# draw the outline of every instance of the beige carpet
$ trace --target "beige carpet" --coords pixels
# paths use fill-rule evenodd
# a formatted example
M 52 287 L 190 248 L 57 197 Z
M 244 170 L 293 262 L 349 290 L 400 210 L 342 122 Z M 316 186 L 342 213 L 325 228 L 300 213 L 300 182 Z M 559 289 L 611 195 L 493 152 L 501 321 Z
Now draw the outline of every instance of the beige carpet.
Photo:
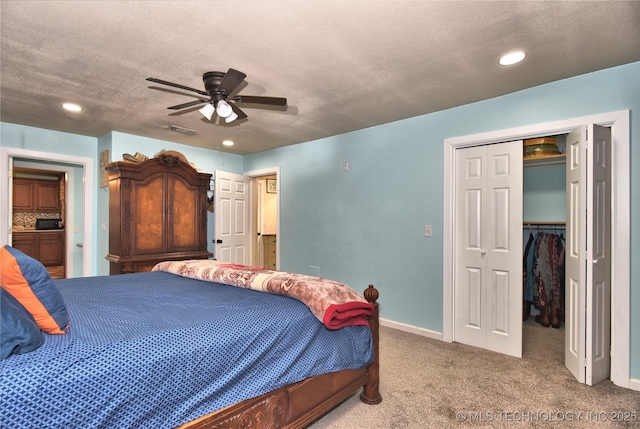
M 564 366 L 564 329 L 545 328 L 535 323 L 532 316 L 523 326 L 523 358 L 519 359 L 456 343 L 451 344 L 385 327 L 381 327 L 381 392 L 383 399 L 381 404 L 372 406 L 361 403 L 356 394 L 312 425 L 310 429 L 328 429 L 481 428 L 491 427 L 578 428 L 640 428 L 640 392 L 618 387 L 607 380 L 591 387 L 578 383 Z M 616 412 L 627 412 L 630 419 L 635 412 L 635 422 L 612 422 Z

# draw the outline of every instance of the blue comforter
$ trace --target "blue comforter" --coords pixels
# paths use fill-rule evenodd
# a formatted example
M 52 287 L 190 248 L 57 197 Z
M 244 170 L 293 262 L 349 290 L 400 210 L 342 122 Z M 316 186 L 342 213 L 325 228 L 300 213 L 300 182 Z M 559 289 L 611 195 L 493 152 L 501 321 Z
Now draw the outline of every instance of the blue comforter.
M 44 335 L 44 345 L 34 352 L 9 357 L 0 363 L 0 425 L 4 428 L 118 428 L 171 428 L 229 405 L 314 375 L 367 366 L 373 359 L 372 341 L 367 327 L 357 326 L 331 331 L 324 327 L 304 304 L 292 298 L 180 277 L 165 271 L 124 275 L 60 280 L 56 283 L 65 300 L 71 318 L 70 331 L 67 335 Z

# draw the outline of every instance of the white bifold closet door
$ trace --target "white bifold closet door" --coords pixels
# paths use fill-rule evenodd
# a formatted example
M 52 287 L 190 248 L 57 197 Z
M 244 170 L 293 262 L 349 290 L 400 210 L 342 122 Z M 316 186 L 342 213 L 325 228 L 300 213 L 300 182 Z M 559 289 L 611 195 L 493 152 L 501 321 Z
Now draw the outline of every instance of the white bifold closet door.
M 456 174 L 455 207 L 454 341 L 518 357 L 522 356 L 522 219 L 523 147 L 522 140 L 513 142 L 456 149 L 455 162 Z
M 611 138 L 609 129 L 595 125 L 586 125 L 578 128 L 568 135 L 566 144 L 567 188 L 567 242 L 565 248 L 565 365 L 578 381 L 591 385 L 608 378 L 610 373 L 611 293 L 610 288 L 610 239 L 611 199 L 610 192 Z

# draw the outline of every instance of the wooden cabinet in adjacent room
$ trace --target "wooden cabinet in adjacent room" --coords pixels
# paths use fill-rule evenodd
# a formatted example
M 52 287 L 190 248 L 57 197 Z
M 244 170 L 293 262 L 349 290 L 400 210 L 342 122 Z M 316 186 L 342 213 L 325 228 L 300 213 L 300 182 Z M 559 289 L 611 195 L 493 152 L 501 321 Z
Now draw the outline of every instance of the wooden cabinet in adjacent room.
M 64 230 L 57 230 L 53 231 L 17 232 L 12 233 L 12 246 L 42 263 L 54 278 L 64 278 L 65 256 L 65 249 Z
M 106 258 L 111 262 L 110 273 L 114 274 L 150 271 L 156 263 L 166 260 L 207 259 L 213 255 L 207 251 L 207 195 L 211 174 L 199 173 L 180 157 L 167 154 L 161 154 L 153 158 L 140 163 L 118 162 L 109 164 L 107 168 L 109 179 L 109 253 Z
M 58 181 L 54 180 L 48 180 L 17 177 L 13 179 L 13 211 L 26 212 L 60 212 L 61 208 L 60 195 L 60 186 Z

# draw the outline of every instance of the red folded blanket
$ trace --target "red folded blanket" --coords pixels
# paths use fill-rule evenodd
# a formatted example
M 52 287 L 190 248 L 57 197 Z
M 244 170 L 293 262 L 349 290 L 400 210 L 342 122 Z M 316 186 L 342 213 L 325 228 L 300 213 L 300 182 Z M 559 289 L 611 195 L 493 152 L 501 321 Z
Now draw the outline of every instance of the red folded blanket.
M 252 267 L 209 260 L 189 260 L 185 261 L 169 261 L 158 263 L 152 271 L 164 271 L 190 278 L 214 282 L 292 297 L 304 302 L 316 317 L 329 329 L 335 330 L 347 326 L 368 325 L 368 318 L 374 311 L 373 305 L 369 303 L 359 294 L 347 285 L 323 278 L 299 274 L 269 270 L 257 267 Z

